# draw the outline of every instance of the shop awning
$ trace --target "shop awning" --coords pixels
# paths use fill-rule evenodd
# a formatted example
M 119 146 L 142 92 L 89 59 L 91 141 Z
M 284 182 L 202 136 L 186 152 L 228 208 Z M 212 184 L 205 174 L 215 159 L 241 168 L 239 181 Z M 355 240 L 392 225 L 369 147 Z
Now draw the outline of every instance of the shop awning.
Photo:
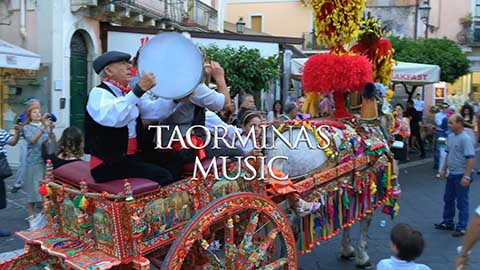
M 425 85 L 435 83 L 440 80 L 440 67 L 436 65 L 421 64 L 415 63 L 404 62 L 400 62 L 394 66 L 394 70 L 392 76 L 392 82 L 397 83 L 403 82 L 407 84 L 414 85 Z
M 295 76 L 301 77 L 303 73 L 303 70 L 305 63 L 308 59 L 309 58 L 293 58 L 291 61 L 291 73 L 294 77 Z
M 436 65 L 421 64 L 415 63 L 404 62 L 400 62 L 394 66 L 394 70 L 392 76 L 392 81 L 397 83 L 402 82 L 412 85 L 423 85 L 435 83 L 439 81 L 440 77 L 440 67 Z M 308 58 L 297 58 L 291 60 L 291 74 L 293 78 L 301 78 L 303 72 L 303 68 Z
M 37 54 L 17 46 L 11 44 L 5 41 L 0 39 L 0 68 L 25 69 L 34 70 L 38 70 L 40 65 L 40 56 Z

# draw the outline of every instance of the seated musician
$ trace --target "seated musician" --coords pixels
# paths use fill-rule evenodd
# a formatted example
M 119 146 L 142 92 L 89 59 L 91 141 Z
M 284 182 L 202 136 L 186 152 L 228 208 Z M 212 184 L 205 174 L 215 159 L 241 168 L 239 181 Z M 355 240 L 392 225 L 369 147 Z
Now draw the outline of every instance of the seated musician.
M 289 201 L 299 215 L 302 216 L 309 214 L 316 211 L 320 208 L 320 203 L 314 202 L 308 202 L 302 199 L 290 179 L 282 181 L 270 177 L 267 191 L 272 195 L 286 195 Z M 247 145 L 242 145 L 238 140 L 236 144 L 243 149 L 245 155 L 253 155 L 260 154 L 261 148 L 255 148 L 254 139 L 261 141 L 261 127 L 264 123 L 262 116 L 259 112 L 253 111 L 245 111 L 243 118 L 241 120 L 241 124 L 243 132 L 242 135 L 243 140 L 248 138 Z M 280 178 L 284 176 L 280 170 L 274 168 L 274 174 Z M 255 133 L 255 138 L 247 135 L 252 128 Z
M 254 149 L 255 145 L 253 139 L 260 140 L 261 130 L 261 126 L 263 122 L 262 116 L 259 112 L 248 110 L 244 112 L 244 113 L 240 123 L 242 131 L 242 137 L 244 140 L 248 138 L 247 144 L 243 145 L 241 144 L 240 140 L 236 140 L 236 146 L 242 149 L 244 155 L 251 155 Z M 255 133 L 254 137 L 248 135 L 251 129 L 253 129 Z
M 82 158 L 83 154 L 84 140 L 81 131 L 77 127 L 71 126 L 64 130 L 58 144 L 56 153 L 51 158 L 53 169 L 55 169 L 71 162 L 78 161 Z
M 236 132 L 239 134 L 243 133 L 241 129 L 229 124 L 224 122 L 219 115 L 209 110 L 206 110 L 205 115 L 205 127 L 209 130 L 213 137 L 216 128 L 219 136 L 225 136 L 227 142 L 232 142 Z M 230 148 L 226 145 L 224 141 L 220 140 L 217 141 L 218 145 L 218 149 L 214 149 L 213 144 L 215 140 L 211 140 L 210 145 L 206 148 L 205 153 L 207 158 L 222 156 L 226 156 L 230 158 L 234 158 L 238 156 L 244 156 L 243 150 L 239 147 L 235 145 L 234 148 Z
M 94 60 L 93 67 L 96 73 L 100 75 L 102 81 L 100 85 L 93 88 L 89 94 L 86 107 L 85 124 L 85 142 L 87 153 L 91 154 L 90 167 L 91 173 L 96 182 L 105 182 L 113 180 L 129 178 L 143 178 L 150 179 L 164 185 L 174 181 L 172 175 L 165 169 L 156 165 L 145 163 L 138 160 L 135 155 L 137 150 L 136 129 L 139 112 L 138 105 L 140 98 L 156 84 L 154 75 L 150 73 L 142 73 L 138 82 L 132 90 L 128 87 L 131 66 L 129 62 L 131 57 L 129 54 L 115 51 L 105 53 Z
M 214 111 L 218 111 L 229 108 L 231 104 L 230 94 L 225 81 L 223 68 L 217 62 L 213 62 L 205 67 L 205 74 L 210 75 L 215 79 L 219 91 L 214 91 L 202 83 L 188 96 L 179 100 L 174 100 L 158 97 L 152 94 L 144 95 L 141 99 L 140 108 L 140 112 L 144 128 L 142 132 L 142 155 L 145 160 L 157 164 L 166 168 L 171 172 L 175 179 L 181 178 L 183 174 L 183 165 L 187 163 L 194 163 L 196 154 L 202 159 L 207 151 L 196 151 L 192 149 L 179 149 L 177 146 L 173 151 L 169 150 L 160 151 L 154 149 L 156 145 L 155 138 L 155 129 L 148 130 L 148 125 L 162 125 L 170 127 L 169 131 L 163 130 L 161 141 L 161 146 L 167 146 L 175 126 L 178 126 L 183 137 L 189 128 L 195 125 L 205 126 L 205 108 Z M 200 131 L 193 136 L 192 140 L 203 143 L 202 139 L 205 135 Z

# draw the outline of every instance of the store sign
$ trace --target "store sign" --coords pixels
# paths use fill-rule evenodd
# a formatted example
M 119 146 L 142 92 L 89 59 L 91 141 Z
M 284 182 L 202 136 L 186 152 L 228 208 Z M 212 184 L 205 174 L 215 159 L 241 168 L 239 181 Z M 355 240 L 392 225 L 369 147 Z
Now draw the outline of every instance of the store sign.
M 401 81 L 426 81 L 428 77 L 428 74 L 407 74 L 395 73 L 392 79 L 394 80 Z
M 6 60 L 7 64 L 12 65 L 16 65 L 17 63 L 17 57 L 13 55 L 6 55 Z
M 259 50 L 262 57 L 266 57 L 280 54 L 279 53 L 279 48 L 278 43 L 248 41 L 238 40 L 220 39 L 200 38 L 192 37 L 192 41 L 198 46 L 207 46 L 214 44 L 220 48 L 225 48 L 229 47 L 236 48 L 245 47 L 249 49 L 255 49 Z M 156 35 L 149 34 L 135 33 L 121 32 L 109 31 L 107 37 L 107 51 L 115 50 L 127 53 L 134 56 L 140 47 L 150 39 L 151 39 Z

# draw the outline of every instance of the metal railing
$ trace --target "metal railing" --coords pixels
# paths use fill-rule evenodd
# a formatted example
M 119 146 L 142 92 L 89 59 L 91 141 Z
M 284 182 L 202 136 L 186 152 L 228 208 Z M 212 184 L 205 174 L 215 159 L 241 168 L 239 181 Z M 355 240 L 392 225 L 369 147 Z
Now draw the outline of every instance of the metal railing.
M 151 15 L 162 17 L 166 16 L 166 1 L 160 0 L 111 0 L 112 5 L 113 4 L 118 4 L 123 6 L 126 7 L 145 12 Z
M 193 23 L 208 29 L 209 30 L 216 30 L 218 26 L 218 17 L 217 10 L 213 8 L 199 0 L 188 0 L 188 15 L 189 23 Z
M 208 30 L 216 31 L 218 28 L 218 15 L 216 9 L 199 0 L 71 0 L 72 11 L 76 12 L 82 10 L 87 10 L 91 7 L 102 8 L 109 7 L 108 12 L 113 13 L 119 12 L 121 17 L 122 11 L 126 19 L 131 13 L 151 19 L 158 21 L 170 21 L 182 25 L 198 27 Z

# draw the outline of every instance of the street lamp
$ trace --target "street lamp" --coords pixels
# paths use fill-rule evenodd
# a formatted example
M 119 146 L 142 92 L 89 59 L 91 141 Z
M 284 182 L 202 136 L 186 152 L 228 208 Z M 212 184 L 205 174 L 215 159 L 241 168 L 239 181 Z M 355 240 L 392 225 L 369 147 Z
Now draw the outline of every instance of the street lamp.
M 236 29 L 237 33 L 244 33 L 245 29 L 245 27 L 246 23 L 244 22 L 242 17 L 240 17 L 238 21 L 236 23 Z
M 429 20 L 429 15 L 431 8 L 429 5 L 429 1 L 425 1 L 418 7 L 420 17 L 421 19 L 425 24 L 425 38 L 428 38 Z

